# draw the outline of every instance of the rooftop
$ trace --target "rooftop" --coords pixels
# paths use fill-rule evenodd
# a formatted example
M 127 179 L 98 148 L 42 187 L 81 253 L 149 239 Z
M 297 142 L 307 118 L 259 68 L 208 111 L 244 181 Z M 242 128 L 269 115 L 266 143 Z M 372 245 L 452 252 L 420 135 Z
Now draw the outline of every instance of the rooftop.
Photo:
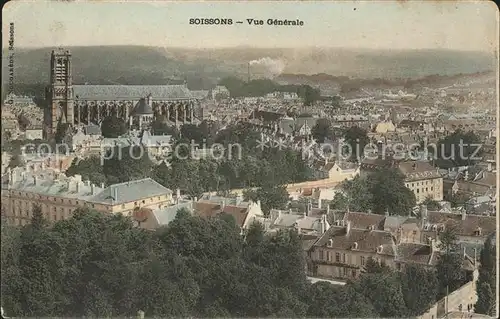
M 138 100 L 149 94 L 157 101 L 181 100 L 186 99 L 193 99 L 191 92 L 183 85 L 73 85 L 74 95 L 77 100 Z

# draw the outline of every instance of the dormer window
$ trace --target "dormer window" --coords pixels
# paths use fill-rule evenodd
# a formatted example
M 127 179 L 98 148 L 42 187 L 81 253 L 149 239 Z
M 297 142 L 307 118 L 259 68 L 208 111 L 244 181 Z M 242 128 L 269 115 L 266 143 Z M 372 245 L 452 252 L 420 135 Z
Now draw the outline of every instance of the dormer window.
M 333 247 L 333 239 L 329 239 L 327 245 L 329 247 Z
M 380 244 L 377 248 L 377 253 L 380 254 L 381 254 L 383 250 L 383 246 L 381 245 Z
M 358 249 L 358 244 L 359 243 L 355 242 L 354 241 L 352 249 L 354 250 Z
M 475 230 L 475 235 L 480 236 L 482 235 L 482 231 L 481 227 L 477 227 L 476 232 Z

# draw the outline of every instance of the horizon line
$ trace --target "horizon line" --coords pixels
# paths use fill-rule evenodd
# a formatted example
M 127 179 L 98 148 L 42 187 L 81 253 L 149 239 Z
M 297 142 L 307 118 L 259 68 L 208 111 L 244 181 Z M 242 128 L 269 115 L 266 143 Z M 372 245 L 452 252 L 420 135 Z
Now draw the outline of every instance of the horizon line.
M 137 47 L 150 48 L 167 49 L 202 50 L 244 49 L 284 50 L 316 49 L 356 50 L 375 51 L 448 51 L 459 52 L 482 53 L 497 55 L 497 50 L 490 51 L 486 50 L 459 49 L 445 48 L 396 48 L 380 48 L 358 47 L 326 46 L 306 46 L 292 47 L 288 46 L 278 47 L 270 47 L 246 45 L 222 46 L 207 47 L 185 46 L 167 46 L 151 45 L 129 44 L 107 44 L 103 45 L 97 44 L 91 45 L 67 45 L 59 46 L 55 45 L 39 46 L 16 46 L 13 50 L 33 50 L 49 48 L 70 48 L 75 47 L 82 48 L 89 47 L 87 48 L 96 47 Z M 1 50 L 9 50 L 8 46 L 4 46 Z

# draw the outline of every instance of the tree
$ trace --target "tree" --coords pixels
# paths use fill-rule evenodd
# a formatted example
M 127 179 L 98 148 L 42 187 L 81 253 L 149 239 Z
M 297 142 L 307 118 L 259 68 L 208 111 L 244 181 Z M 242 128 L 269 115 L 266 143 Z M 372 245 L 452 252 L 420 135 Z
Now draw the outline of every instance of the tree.
M 439 159 L 446 160 L 451 160 L 455 166 L 465 166 L 474 164 L 479 160 L 482 152 L 481 147 L 481 140 L 473 131 L 465 132 L 459 129 L 442 139 L 440 139 L 437 145 L 437 155 Z
M 488 238 L 485 242 L 480 254 L 480 259 L 479 274 L 476 288 L 478 299 L 474 307 L 476 313 L 485 314 L 485 315 L 494 316 L 496 301 L 494 288 L 496 279 L 496 254 L 495 247 L 492 243 L 492 239 Z
M 167 120 L 164 114 L 160 116 L 156 117 L 156 119 L 152 122 L 151 126 L 151 130 L 154 135 L 170 135 L 174 138 L 178 138 L 179 136 L 179 132 L 175 126 L 169 126 L 166 122 Z
M 425 199 L 425 200 L 422 204 L 426 205 L 428 209 L 428 210 L 432 211 L 436 211 L 440 209 L 441 207 L 439 203 L 440 202 L 435 201 L 432 197 L 429 197 Z
M 327 282 L 319 282 L 310 286 L 306 295 L 308 307 L 307 316 L 309 317 L 322 318 L 358 318 L 375 317 L 376 313 L 371 304 L 365 297 L 349 285 L 345 286 L 339 286 L 333 285 Z
M 102 136 L 106 138 L 116 138 L 127 133 L 127 127 L 126 123 L 122 119 L 115 116 L 109 116 L 104 118 L 101 124 Z
M 439 235 L 439 242 L 440 240 L 439 248 L 447 254 L 449 253 L 453 253 L 458 251 L 458 238 L 456 229 L 451 225 L 448 225 Z
M 270 212 L 271 209 L 284 209 L 288 203 L 289 199 L 289 195 L 287 191 L 285 186 L 277 185 L 278 186 L 266 185 L 255 190 L 248 190 L 243 193 L 245 200 L 251 200 L 255 202 L 260 200 L 261 206 L 263 213 L 267 216 Z
M 458 193 L 453 194 L 449 200 L 452 208 L 453 207 L 454 208 L 464 206 L 466 202 L 470 199 L 470 196 L 466 194 L 461 192 L 456 192 Z
M 67 176 L 81 175 L 83 180 L 88 180 L 95 185 L 108 184 L 106 176 L 104 173 L 103 165 L 101 163 L 101 158 L 97 156 L 92 156 L 82 159 L 78 158 L 78 157 L 74 159 L 70 167 L 65 172 Z
M 408 312 L 405 304 L 398 274 L 388 269 L 384 268 L 382 272 L 368 273 L 363 274 L 360 279 L 355 285 L 360 292 L 369 300 L 378 314 L 382 317 L 404 317 Z
M 321 143 L 323 143 L 324 142 L 326 138 L 332 138 L 333 134 L 333 132 L 331 124 L 329 120 L 327 119 L 319 119 L 316 123 L 312 129 L 312 135 L 314 139 Z
M 346 144 L 342 150 L 343 156 L 348 156 L 349 160 L 354 162 L 358 162 L 364 156 L 364 152 L 365 146 L 369 144 L 369 139 L 367 135 L 367 131 L 357 126 L 353 126 L 344 131 L 344 141 Z
M 330 206 L 331 208 L 336 210 L 347 211 L 349 207 L 349 202 L 347 196 L 342 193 L 336 193 L 334 197 L 332 203 L 331 201 Z
M 437 276 L 439 283 L 439 296 L 444 296 L 448 292 L 452 292 L 461 286 L 464 282 L 466 277 L 463 268 L 463 258 L 464 258 L 458 248 L 458 238 L 456 230 L 453 226 L 448 226 L 439 235 L 439 239 L 440 243 L 438 247 L 443 253 L 439 255 L 438 263 L 436 267 L 437 271 Z
M 55 141 L 55 142 L 59 144 L 66 143 L 64 144 L 69 144 L 71 132 L 71 127 L 69 123 L 63 123 L 59 121 L 56 128 Z
M 386 212 L 392 215 L 400 215 L 407 216 L 416 204 L 416 199 L 414 193 L 406 187 L 403 174 L 395 169 L 381 169 L 368 176 L 368 180 L 367 181 L 371 191 L 373 203 L 373 211 L 380 214 Z
M 298 95 L 303 98 L 304 105 L 306 106 L 310 106 L 314 104 L 320 97 L 320 91 L 317 89 L 315 89 L 308 85 L 302 85 L 302 87 L 300 87 Z
M 128 147 L 122 147 L 118 146 L 108 150 L 104 159 L 103 171 L 109 184 L 119 183 L 150 177 L 153 171 L 153 164 L 150 158 L 148 151 L 141 146 L 137 145 L 133 145 Z
M 12 154 L 11 159 L 10 157 L 8 165 L 7 167 L 11 168 L 20 167 L 24 166 L 24 161 L 20 154 Z
M 438 282 L 439 282 L 438 299 L 452 292 L 461 287 L 464 283 L 466 277 L 463 268 L 463 256 L 459 253 L 453 252 L 445 253 L 440 255 L 436 266 Z
M 201 147 L 203 147 L 203 144 L 206 143 L 206 138 L 207 138 L 204 134 L 204 133 L 200 127 L 193 124 L 183 124 L 181 128 L 180 133 L 181 137 L 191 142 L 192 141 L 197 144 Z
M 386 273 L 390 273 L 393 271 L 384 263 L 380 263 L 376 261 L 371 257 L 369 257 L 366 263 L 364 268 L 366 273 L 370 274 L 381 273 L 379 274 Z
M 58 257 L 61 249 L 61 243 L 59 239 L 51 233 L 47 226 L 46 222 L 43 218 L 40 207 L 36 206 L 33 209 L 32 222 L 21 230 L 19 258 L 19 277 L 20 283 L 19 290 L 14 293 L 19 301 L 21 315 L 33 317 L 36 316 L 55 316 L 61 313 L 65 303 L 61 278 L 61 261 Z
M 373 198 L 372 189 L 369 184 L 366 178 L 361 177 L 358 175 L 353 179 L 342 182 L 342 189 L 344 193 L 347 208 L 353 211 L 367 211 L 373 209 Z M 337 199 L 339 201 L 343 199 L 340 195 Z M 343 203 L 337 201 L 338 205 Z
M 485 282 L 478 282 L 476 290 L 478 295 L 478 299 L 474 307 L 475 312 L 481 314 L 489 315 L 490 316 L 495 317 L 495 306 L 496 300 L 495 295 L 495 291 L 489 283 Z
M 426 312 L 436 300 L 438 289 L 438 281 L 434 270 L 427 270 L 421 266 L 408 264 L 405 267 L 401 275 L 401 283 L 403 296 L 408 312 L 408 316 L 419 316 Z

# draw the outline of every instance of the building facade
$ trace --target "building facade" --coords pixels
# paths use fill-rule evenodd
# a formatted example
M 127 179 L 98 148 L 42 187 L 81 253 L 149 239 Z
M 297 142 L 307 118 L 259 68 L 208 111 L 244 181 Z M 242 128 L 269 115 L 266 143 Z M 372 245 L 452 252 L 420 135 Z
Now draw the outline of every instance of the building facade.
M 169 120 L 177 124 L 194 122 L 196 110 L 198 110 L 198 100 L 191 94 L 186 85 L 74 85 L 72 77 L 72 57 L 69 50 L 60 49 L 52 51 L 51 56 L 50 84 L 46 89 L 46 99 L 50 103 L 44 115 L 45 128 L 44 133 L 47 139 L 56 133 L 59 123 L 72 125 L 83 124 L 99 123 L 107 116 L 113 115 L 121 118 L 128 123 L 130 116 L 138 102 L 144 98 L 150 99 L 153 116 L 164 115 Z
M 57 171 L 48 169 L 39 171 L 33 171 L 28 168 L 19 167 L 8 171 L 3 177 L 1 195 L 2 199 L 1 208 L 8 223 L 14 225 L 24 225 L 30 222 L 35 204 L 39 205 L 45 218 L 52 222 L 69 218 L 77 208 L 87 208 L 104 213 L 115 214 L 120 213 L 126 216 L 132 216 L 134 211 L 139 208 L 161 209 L 172 204 L 172 191 L 166 188 L 149 178 L 111 185 L 107 187 L 103 185 L 97 186 L 88 181 L 83 181 L 80 175 L 68 177 Z

